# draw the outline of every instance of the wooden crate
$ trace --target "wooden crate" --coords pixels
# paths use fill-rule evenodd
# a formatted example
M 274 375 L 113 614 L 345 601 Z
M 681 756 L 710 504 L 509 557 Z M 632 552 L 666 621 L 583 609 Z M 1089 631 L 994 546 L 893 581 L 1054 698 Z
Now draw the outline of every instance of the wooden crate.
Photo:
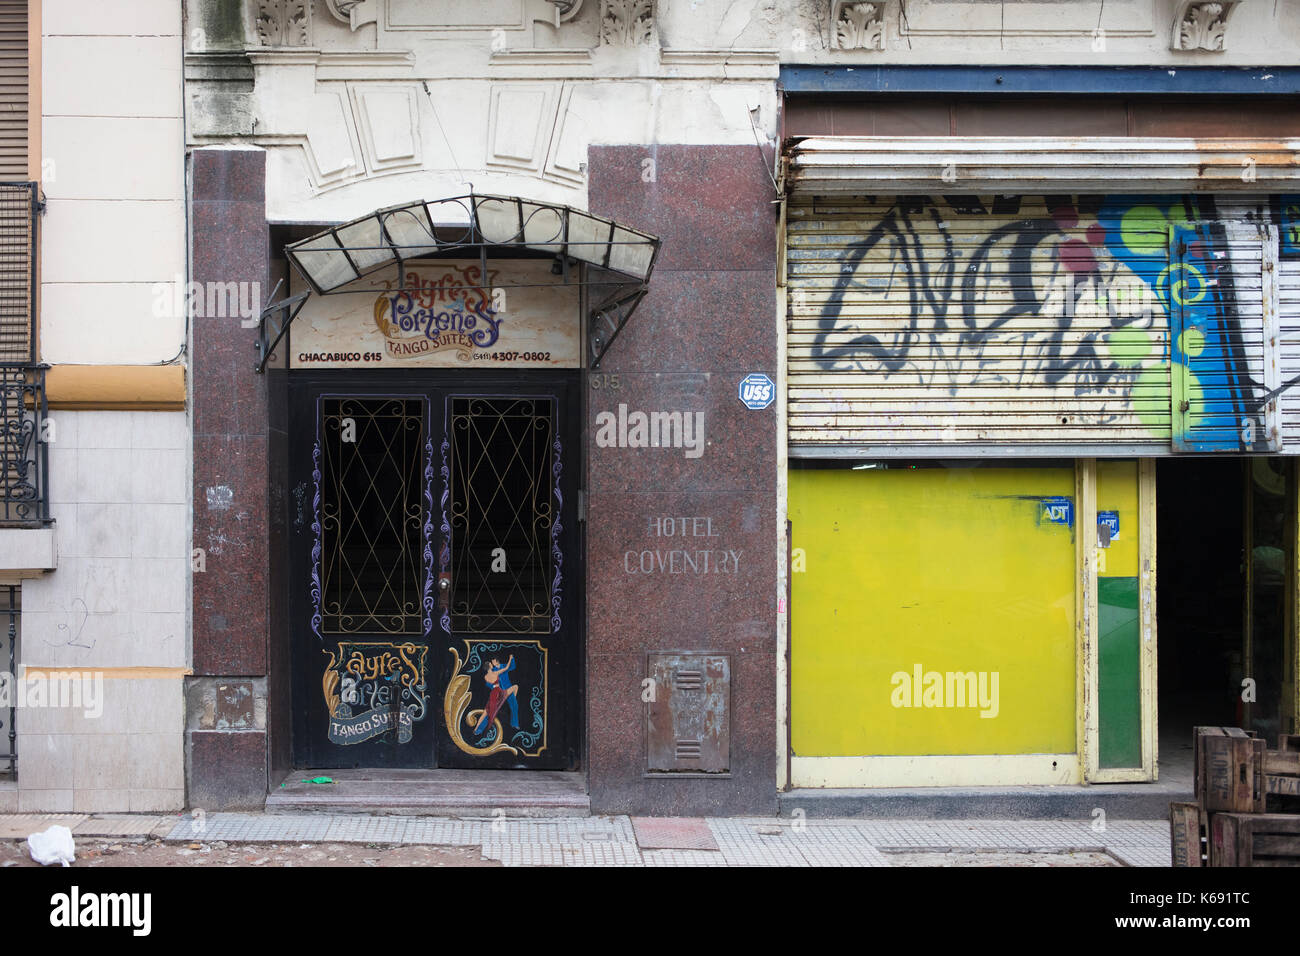
M 1300 867 L 1300 814 L 1269 814 L 1211 813 L 1209 817 L 1209 861 L 1211 866 Z
M 1266 795 L 1300 797 L 1300 776 L 1266 773 L 1264 777 L 1265 791 Z
M 1194 731 L 1195 775 L 1196 796 L 1201 808 L 1208 812 L 1229 812 L 1262 813 L 1265 807 L 1264 761 L 1265 741 L 1238 728 L 1198 727 Z
M 1264 786 L 1267 812 L 1300 812 L 1300 736 L 1281 734 L 1279 738 L 1279 749 L 1266 751 L 1264 757 Z
M 1207 852 L 1206 815 L 1197 803 L 1170 803 L 1171 846 L 1172 866 L 1177 867 L 1203 867 L 1208 865 Z
M 1281 749 L 1277 751 L 1265 751 L 1263 761 L 1265 793 L 1295 796 L 1300 796 L 1300 750 Z M 1281 743 L 1286 744 L 1285 738 Z

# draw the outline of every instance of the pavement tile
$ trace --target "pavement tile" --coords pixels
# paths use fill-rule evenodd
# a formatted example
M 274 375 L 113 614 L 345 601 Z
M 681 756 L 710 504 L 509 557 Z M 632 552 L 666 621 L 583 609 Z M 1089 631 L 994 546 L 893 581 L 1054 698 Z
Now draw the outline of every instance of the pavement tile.
M 33 833 L 42 832 L 54 825 L 63 825 L 72 830 L 88 818 L 83 814 L 10 814 L 0 816 L 0 839 L 25 839 Z
M 705 819 L 699 818 L 665 817 L 634 817 L 632 821 L 638 846 L 645 849 L 718 850 L 718 845 Z
M 726 867 L 727 863 L 723 853 L 716 851 L 666 849 L 658 849 L 646 850 L 641 851 L 642 862 L 647 866 L 677 867 L 682 866 L 711 866 Z
M 113 814 L 111 815 L 96 815 L 82 821 L 71 828 L 75 837 L 104 836 L 145 836 L 150 835 L 166 822 L 170 831 L 175 822 L 175 817 L 138 814 Z
M 1162 821 L 1111 821 L 1097 830 L 1090 821 L 880 820 L 845 819 L 560 817 L 463 819 L 355 814 L 262 814 L 208 813 L 201 819 L 179 818 L 165 838 L 185 842 L 352 842 L 480 847 L 483 858 L 498 860 L 508 866 L 890 866 L 887 850 L 1100 850 L 1129 866 L 1169 866 L 1169 829 Z M 23 837 L 54 822 L 85 821 L 84 815 L 11 815 L 0 820 Z M 141 816 L 155 829 L 176 817 Z

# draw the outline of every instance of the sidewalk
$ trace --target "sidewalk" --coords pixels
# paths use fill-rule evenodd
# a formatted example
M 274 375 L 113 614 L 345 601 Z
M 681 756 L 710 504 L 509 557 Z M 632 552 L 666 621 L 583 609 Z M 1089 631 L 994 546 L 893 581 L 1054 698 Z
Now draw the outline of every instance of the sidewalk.
M 835 819 L 566 817 L 485 819 L 337 814 L 208 813 L 191 815 L 0 815 L 0 840 L 20 840 L 55 823 L 69 826 L 78 841 L 99 837 L 164 840 L 170 843 L 353 843 L 477 848 L 483 858 L 507 865 L 659 866 L 890 866 L 894 853 L 932 851 L 970 859 L 963 851 L 1001 851 L 992 861 L 1015 866 L 1016 854 L 1053 854 L 1096 853 L 1105 865 L 1112 860 L 1127 866 L 1170 866 L 1169 824 L 1161 821 L 1111 821 L 1099 830 L 1092 821 L 886 820 Z

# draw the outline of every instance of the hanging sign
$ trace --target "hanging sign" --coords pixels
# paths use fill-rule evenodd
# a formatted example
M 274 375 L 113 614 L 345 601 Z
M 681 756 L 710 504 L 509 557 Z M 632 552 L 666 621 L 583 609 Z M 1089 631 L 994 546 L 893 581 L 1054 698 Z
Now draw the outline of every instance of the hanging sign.
M 291 328 L 288 354 L 292 368 L 532 367 L 577 368 L 581 363 L 579 287 L 552 274 L 547 260 L 488 260 L 486 275 L 478 259 L 411 263 L 404 265 L 400 283 L 396 268 L 385 269 L 350 284 L 343 292 L 310 296 Z

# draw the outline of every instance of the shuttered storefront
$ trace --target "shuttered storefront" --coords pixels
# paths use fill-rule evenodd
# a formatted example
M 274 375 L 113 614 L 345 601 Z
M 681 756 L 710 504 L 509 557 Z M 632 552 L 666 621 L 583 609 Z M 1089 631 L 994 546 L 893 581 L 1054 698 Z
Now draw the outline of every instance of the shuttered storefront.
M 28 0 L 0 0 L 0 182 L 28 180 L 28 175 Z
M 873 452 L 904 455 L 967 453 L 1163 454 L 1175 451 L 1266 451 L 1278 448 L 1277 404 L 1260 401 L 1280 380 L 1279 348 L 1286 352 L 1286 317 L 1265 306 L 1276 285 L 1266 267 L 1277 259 L 1279 221 L 1294 228 L 1277 198 L 1148 196 L 933 196 L 871 197 L 796 195 L 787 206 L 788 366 L 789 432 L 792 455 L 810 457 Z M 1285 334 L 1265 333 L 1269 317 Z

